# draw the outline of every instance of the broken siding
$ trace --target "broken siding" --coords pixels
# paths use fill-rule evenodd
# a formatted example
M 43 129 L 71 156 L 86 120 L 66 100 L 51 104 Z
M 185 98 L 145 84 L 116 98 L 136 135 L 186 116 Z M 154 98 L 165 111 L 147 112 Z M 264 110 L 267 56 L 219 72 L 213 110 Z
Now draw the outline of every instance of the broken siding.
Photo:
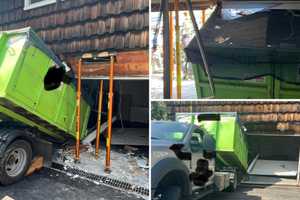
M 148 17 L 148 0 L 67 0 L 63 1 L 57 0 L 57 3 L 34 9 L 24 11 L 24 0 L 2 0 L 0 3 L 0 30 L 7 30 L 20 28 L 29 26 L 33 27 L 40 37 L 54 50 L 56 54 L 69 55 L 80 55 L 86 52 L 113 51 L 146 50 L 148 47 L 148 28 L 149 24 Z

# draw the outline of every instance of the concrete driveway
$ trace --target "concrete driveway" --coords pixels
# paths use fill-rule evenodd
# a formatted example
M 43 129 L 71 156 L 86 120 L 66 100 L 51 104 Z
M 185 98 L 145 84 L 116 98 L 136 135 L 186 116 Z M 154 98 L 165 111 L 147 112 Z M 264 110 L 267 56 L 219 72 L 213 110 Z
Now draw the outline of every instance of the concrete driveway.
M 267 186 L 263 187 L 253 186 L 240 186 L 237 191 L 233 193 L 225 192 L 213 194 L 205 198 L 204 200 L 299 200 L 300 198 L 300 188 L 294 187 L 290 187 L 284 186 L 286 187 L 278 186 Z
M 0 199 L 5 198 L 3 197 L 8 196 L 16 200 L 78 200 L 113 200 L 117 199 L 122 200 L 136 200 L 141 199 L 137 197 L 137 196 L 102 185 L 98 185 L 83 179 L 77 178 L 72 178 L 63 173 L 60 173 L 50 169 L 44 169 L 40 171 L 29 177 L 27 177 L 23 180 L 13 185 L 4 187 L 0 185 Z

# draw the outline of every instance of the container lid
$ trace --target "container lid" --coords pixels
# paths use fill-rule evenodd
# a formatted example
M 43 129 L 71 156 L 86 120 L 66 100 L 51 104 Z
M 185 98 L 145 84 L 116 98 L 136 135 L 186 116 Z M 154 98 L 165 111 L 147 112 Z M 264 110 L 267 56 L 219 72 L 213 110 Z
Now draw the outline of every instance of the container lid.
M 261 11 L 237 18 L 228 20 L 223 18 L 220 14 L 220 10 L 216 9 L 204 26 L 200 29 L 200 34 L 203 41 L 208 62 L 211 72 L 213 78 L 219 78 L 231 80 L 248 80 L 269 75 L 288 83 L 296 84 L 300 84 L 300 18 L 296 12 L 285 10 L 265 10 Z M 195 36 L 185 49 L 188 61 L 194 64 L 199 64 L 203 66 L 203 64 Z M 221 13 L 225 12 L 223 8 Z

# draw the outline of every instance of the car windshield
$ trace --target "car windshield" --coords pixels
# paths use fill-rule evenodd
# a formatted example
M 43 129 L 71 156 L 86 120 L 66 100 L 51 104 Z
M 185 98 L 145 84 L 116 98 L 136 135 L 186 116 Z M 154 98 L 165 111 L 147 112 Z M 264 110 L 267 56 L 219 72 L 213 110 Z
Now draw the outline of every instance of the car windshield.
M 165 140 L 173 141 L 175 142 L 179 142 L 183 140 L 190 126 L 190 125 L 182 123 L 170 122 L 152 122 L 151 126 L 152 134 L 152 139 Z

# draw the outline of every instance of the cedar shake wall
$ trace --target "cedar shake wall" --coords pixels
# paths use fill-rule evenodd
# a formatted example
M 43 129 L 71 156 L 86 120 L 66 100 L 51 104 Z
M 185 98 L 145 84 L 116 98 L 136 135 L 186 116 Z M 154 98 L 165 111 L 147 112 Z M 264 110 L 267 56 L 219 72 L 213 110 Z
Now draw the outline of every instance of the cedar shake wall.
M 248 131 L 258 133 L 298 134 L 300 134 L 300 102 L 296 102 L 280 101 L 276 102 L 258 101 L 207 101 L 191 102 L 187 101 L 185 102 L 166 102 L 167 107 L 171 113 L 184 112 L 237 112 L 242 123 L 247 127 Z
M 57 3 L 34 9 L 24 11 L 24 0 L 0 0 L 0 30 L 7 30 L 21 28 L 31 26 L 56 54 L 67 56 L 77 56 L 87 52 L 118 51 L 145 50 L 148 48 L 149 7 L 148 0 L 57 0 Z

